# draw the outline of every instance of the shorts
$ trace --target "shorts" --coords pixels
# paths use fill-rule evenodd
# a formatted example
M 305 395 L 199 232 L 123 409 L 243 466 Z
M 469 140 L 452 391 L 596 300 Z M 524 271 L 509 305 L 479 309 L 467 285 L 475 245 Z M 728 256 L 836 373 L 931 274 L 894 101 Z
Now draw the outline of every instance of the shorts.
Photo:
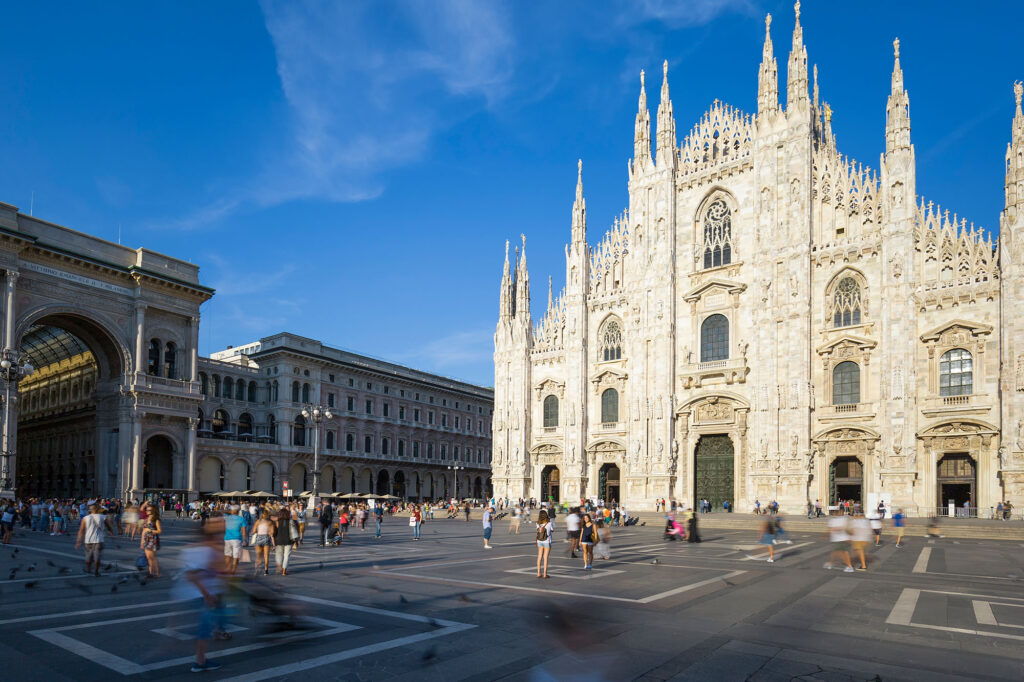
M 487 527 L 483 529 L 483 535 L 485 539 L 485 540 L 489 540 L 491 536 L 492 532 L 492 527 Z
M 197 639 L 204 640 L 212 639 L 215 633 L 224 629 L 225 619 L 225 615 L 222 605 L 218 605 L 212 607 L 207 604 L 204 599 L 199 599 L 192 603 L 197 604 L 197 608 L 200 612 L 199 623 L 196 633 Z
M 760 544 L 769 545 L 774 545 L 775 535 L 770 533 L 765 533 L 760 540 Z
M 226 539 L 224 542 L 224 556 L 237 559 L 241 557 L 242 544 L 240 539 Z
M 850 547 L 850 541 L 833 541 L 833 551 L 844 552 L 849 551 Z
M 584 539 L 585 540 L 581 540 L 580 544 L 584 546 L 591 546 L 594 544 L 592 540 Z
M 263 534 L 259 534 L 255 536 L 254 545 L 258 547 L 267 546 L 271 546 L 271 539 L 269 535 Z
M 880 528 L 876 528 L 874 529 L 873 530 L 873 534 L 877 537 L 881 535 L 881 530 Z
M 537 544 L 538 548 L 549 548 L 550 550 L 551 545 L 551 541 L 549 540 L 545 540 L 543 541 L 537 541 Z
M 86 563 L 99 563 L 103 545 L 103 543 L 84 543 L 85 553 L 85 559 Z
M 568 531 L 567 532 L 569 537 L 573 539 L 577 539 L 581 537 L 581 530 L 570 530 Z

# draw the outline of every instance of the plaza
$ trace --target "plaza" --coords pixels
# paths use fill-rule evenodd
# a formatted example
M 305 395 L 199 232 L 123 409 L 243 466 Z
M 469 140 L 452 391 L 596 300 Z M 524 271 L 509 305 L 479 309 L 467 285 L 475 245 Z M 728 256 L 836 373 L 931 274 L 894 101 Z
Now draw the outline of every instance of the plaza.
M 831 548 L 820 532 L 791 532 L 792 543 L 778 546 L 775 564 L 766 564 L 754 530 L 704 528 L 702 544 L 664 542 L 660 517 L 645 515 L 646 526 L 614 530 L 611 561 L 598 561 L 593 572 L 583 572 L 581 560 L 568 559 L 560 530 L 554 543 L 549 580 L 536 580 L 532 527 L 510 536 L 506 519 L 496 522 L 492 553 L 481 550 L 479 515 L 470 520 L 433 520 L 423 525 L 424 542 L 413 542 L 404 516 L 387 517 L 381 540 L 355 530 L 341 547 L 324 549 L 306 544 L 293 556 L 289 577 L 255 577 L 301 611 L 304 630 L 266 634 L 242 604 L 231 619 L 232 641 L 214 643 L 210 654 L 224 666 L 206 675 L 211 679 L 476 680 L 582 679 L 699 680 L 1018 680 L 1024 663 L 1023 539 L 991 540 L 910 537 L 897 549 L 887 528 L 882 545 L 869 554 L 868 571 L 849 574 L 821 568 Z M 68 540 L 20 530 L 0 558 L 2 601 L 0 621 L 7 670 L 13 679 L 175 679 L 187 674 L 192 658 L 193 615 L 189 605 L 172 601 L 172 578 L 143 582 L 134 575 L 135 545 L 122 538 L 108 542 L 102 578 L 77 575 L 81 561 Z M 168 577 L 178 572 L 177 553 L 196 536 L 194 521 L 166 519 L 162 562 Z

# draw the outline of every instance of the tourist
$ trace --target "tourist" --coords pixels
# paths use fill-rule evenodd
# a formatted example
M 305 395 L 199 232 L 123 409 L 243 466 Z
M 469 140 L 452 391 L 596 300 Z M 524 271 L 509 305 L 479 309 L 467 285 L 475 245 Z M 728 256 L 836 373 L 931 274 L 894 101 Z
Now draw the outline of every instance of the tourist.
M 230 639 L 231 635 L 225 631 L 225 616 L 221 597 L 224 587 L 216 569 L 217 561 L 218 528 L 214 526 L 207 528 L 200 526 L 201 540 L 198 544 L 185 548 L 179 556 L 184 566 L 182 575 L 184 579 L 177 584 L 171 594 L 172 599 L 179 601 L 190 600 L 196 604 L 200 614 L 196 638 L 195 656 L 191 672 L 204 672 L 218 669 L 221 665 L 206 658 L 207 643 L 211 638 Z
M 827 569 L 832 569 L 836 558 L 841 559 L 845 565 L 844 572 L 851 573 L 855 571 L 852 565 L 849 551 L 850 539 L 847 529 L 847 518 L 845 514 L 828 517 L 828 527 L 829 539 L 832 544 L 832 548 L 829 559 L 823 566 Z
M 377 540 L 381 539 L 381 527 L 383 519 L 383 507 L 379 504 L 374 507 L 375 531 L 375 536 Z
M 413 528 L 413 539 L 418 541 L 421 537 L 421 532 L 422 512 L 418 505 L 413 505 L 410 515 L 410 521 L 409 525 Z
M 865 550 L 866 546 L 870 540 L 872 533 L 870 523 L 864 516 L 862 512 L 858 510 L 854 517 L 850 521 L 850 531 L 852 538 L 852 544 L 855 552 L 860 561 L 860 566 L 855 569 L 859 571 L 866 571 L 866 563 Z
M 333 508 L 330 502 L 323 502 L 321 508 L 320 513 L 318 518 L 320 526 L 320 535 L 318 547 L 325 547 L 327 534 L 333 522 Z
M 484 545 L 484 549 L 494 549 L 489 543 L 492 531 L 493 507 L 487 506 L 484 510 L 482 518 L 483 527 Z
M 513 507 L 509 528 L 509 534 L 519 534 L 521 520 L 522 514 L 522 510 L 520 506 L 517 505 Z
M 273 539 L 275 563 L 280 575 L 287 575 L 287 571 L 290 555 L 294 548 L 292 540 L 295 533 L 294 523 L 291 512 L 286 508 L 282 508 L 279 512 L 274 530 Z M 265 565 L 265 575 L 267 574 Z
M 264 566 L 264 575 L 269 575 L 269 556 L 271 546 L 275 544 L 273 537 L 276 531 L 276 525 L 271 519 L 270 510 L 264 509 L 259 520 L 256 522 L 254 530 L 254 540 L 253 544 L 256 551 L 256 556 L 254 568 L 257 572 L 261 558 Z M 290 541 L 285 544 L 291 544 Z
M 224 525 L 224 554 L 227 573 L 232 574 L 236 573 L 238 564 L 242 554 L 242 549 L 246 539 L 246 529 L 244 521 L 238 514 L 238 505 L 229 507 L 223 519 Z
M 570 558 L 576 558 L 576 551 L 579 547 L 580 541 L 580 517 L 576 508 L 571 508 L 566 518 L 566 527 L 567 537 L 566 541 L 570 543 L 570 546 L 568 554 Z
M 881 513 L 872 514 L 869 518 L 870 525 L 874 538 L 876 547 L 880 545 L 881 534 L 882 530 L 882 520 L 884 512 L 884 506 Z
M 687 509 L 686 513 L 687 521 L 687 543 L 700 543 L 701 539 L 698 532 L 698 522 L 697 515 L 693 509 Z
M 15 515 L 15 508 L 14 503 L 9 503 L 3 507 L 2 515 L 0 515 L 0 532 L 2 544 L 10 544 L 11 537 L 13 532 L 13 528 Z
M 598 520 L 597 529 L 599 540 L 594 549 L 596 557 L 602 559 L 607 560 L 611 559 L 610 545 L 611 535 L 610 527 L 606 524 Z
M 770 516 L 761 523 L 761 529 L 759 539 L 759 543 L 768 547 L 768 556 L 766 560 L 769 563 L 774 563 L 775 528 L 774 519 Z
M 550 520 L 545 509 L 539 511 L 537 524 L 538 528 L 536 541 L 538 549 L 537 560 L 537 578 L 548 578 L 548 564 L 551 547 L 552 539 L 554 535 L 554 522 Z
M 893 515 L 893 524 L 896 531 L 896 548 L 902 548 L 902 540 L 904 532 L 905 518 L 902 508 L 897 507 L 895 512 Z
M 110 521 L 96 504 L 89 508 L 89 514 L 81 520 L 76 540 L 75 548 L 77 551 L 84 543 L 85 549 L 85 572 L 90 573 L 97 577 L 100 577 L 101 557 L 105 537 L 104 530 L 113 534 L 113 528 Z M 7 513 L 5 509 L 5 518 Z
M 144 551 L 148 567 L 148 573 L 151 578 L 161 578 L 157 554 L 160 548 L 160 536 L 162 529 L 159 513 L 155 506 L 148 509 L 147 521 L 142 530 L 140 548 Z
M 584 570 L 591 570 L 593 561 L 593 550 L 594 544 L 599 540 L 593 519 L 589 513 L 583 515 L 582 526 L 579 532 L 578 537 L 582 550 L 584 562 Z

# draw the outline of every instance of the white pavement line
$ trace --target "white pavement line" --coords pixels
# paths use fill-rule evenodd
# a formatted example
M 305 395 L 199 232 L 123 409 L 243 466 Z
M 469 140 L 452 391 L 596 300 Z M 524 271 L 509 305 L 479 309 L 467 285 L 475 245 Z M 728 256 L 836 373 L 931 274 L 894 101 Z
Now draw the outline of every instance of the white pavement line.
M 502 556 L 480 557 L 460 561 L 442 562 L 433 563 L 427 562 L 401 566 L 399 570 L 407 570 L 411 568 L 430 568 L 440 566 L 447 566 L 488 561 L 512 559 L 533 556 L 531 555 L 513 555 L 509 556 Z M 380 572 L 388 572 L 392 569 L 380 569 Z
M 742 570 L 736 570 L 723 575 L 708 579 L 653 595 L 637 600 L 640 603 L 646 604 L 655 601 L 711 584 L 738 576 L 746 572 Z
M 412 574 L 380 571 L 381 575 L 398 576 L 421 580 L 486 587 L 552 594 L 557 594 L 630 603 L 638 603 L 635 599 L 588 593 L 581 593 L 543 588 L 537 588 L 494 583 L 428 576 L 420 574 Z
M 806 542 L 795 545 L 788 546 L 784 549 L 780 547 L 776 546 L 775 554 L 779 555 L 792 550 L 809 545 L 814 544 L 813 542 Z M 765 558 L 748 556 L 741 559 L 744 561 L 758 560 L 759 561 L 764 560 L 768 557 L 763 557 Z M 754 547 L 763 547 L 766 545 L 756 545 Z
M 996 619 L 992 610 L 990 603 L 986 601 L 972 600 L 973 608 L 976 620 L 981 625 L 985 625 L 998 626 L 999 624 Z
M 913 573 L 927 573 L 927 567 L 932 549 L 931 547 L 924 547 L 921 552 L 912 570 Z
M 462 626 L 467 624 L 454 621 L 411 614 L 358 605 L 295 594 L 286 594 L 288 598 L 315 604 L 330 606 L 335 608 L 344 609 L 370 614 L 430 624 L 438 624 L 448 627 Z M 476 627 L 472 625 L 468 627 Z
M 75 639 L 51 630 L 43 630 L 29 633 L 42 640 L 71 652 L 105 667 L 125 675 L 132 675 L 147 672 L 145 667 Z
M 1000 603 L 1000 600 L 1020 601 L 1024 603 L 1024 598 L 1001 596 L 985 595 L 947 591 L 926 589 L 922 589 L 917 591 L 919 591 L 931 593 L 970 597 L 982 597 L 994 603 Z M 1011 605 L 1015 607 L 1019 605 Z
M 905 588 L 898 599 L 886 620 L 886 624 L 910 625 L 915 608 L 920 596 L 921 590 L 909 588 Z
M 431 632 L 421 633 L 322 656 L 230 678 L 224 678 L 223 682 L 254 682 L 270 678 L 280 677 L 357 657 L 456 633 L 477 626 L 470 624 L 458 624 Z
M 19 550 L 32 551 L 58 556 L 74 558 L 80 561 L 84 561 L 84 553 L 74 553 L 62 552 L 40 548 L 22 545 L 8 545 L 8 547 L 17 547 Z
M 94 614 L 166 605 L 178 603 L 182 600 L 165 600 L 154 602 L 144 603 L 140 604 L 136 603 L 120 606 L 91 609 L 69 612 L 61 612 L 42 615 L 22 617 L 4 620 L 0 620 L 0 625 L 4 625 L 18 623 L 50 619 L 71 617 L 85 615 L 94 615 Z

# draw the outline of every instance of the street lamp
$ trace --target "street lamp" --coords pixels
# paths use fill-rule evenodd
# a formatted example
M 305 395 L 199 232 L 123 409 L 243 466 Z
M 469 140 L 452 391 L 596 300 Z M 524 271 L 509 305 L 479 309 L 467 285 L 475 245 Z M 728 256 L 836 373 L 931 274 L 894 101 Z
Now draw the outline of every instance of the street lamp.
M 313 510 L 318 502 L 319 492 L 319 479 L 320 475 L 319 460 L 319 442 L 320 424 L 325 420 L 333 419 L 334 416 L 330 408 L 319 405 L 306 404 L 301 411 L 302 416 L 308 421 L 312 421 L 314 425 L 314 435 L 313 452 L 314 456 L 313 477 L 313 493 L 309 500 L 308 508 Z
M 463 470 L 467 467 L 454 465 L 452 466 L 448 466 L 447 469 L 454 472 L 454 496 L 457 501 L 459 499 L 457 494 L 458 488 L 458 470 Z
M 15 495 L 14 477 L 11 472 L 10 459 L 16 455 L 16 435 L 13 434 L 12 423 L 13 412 L 12 407 L 12 386 L 16 387 L 17 383 L 34 372 L 34 368 L 29 361 L 21 362 L 19 354 L 10 349 L 5 349 L 0 364 L 0 375 L 3 379 L 5 384 L 5 392 L 3 412 L 3 440 L 0 455 L 0 498 L 14 499 Z

